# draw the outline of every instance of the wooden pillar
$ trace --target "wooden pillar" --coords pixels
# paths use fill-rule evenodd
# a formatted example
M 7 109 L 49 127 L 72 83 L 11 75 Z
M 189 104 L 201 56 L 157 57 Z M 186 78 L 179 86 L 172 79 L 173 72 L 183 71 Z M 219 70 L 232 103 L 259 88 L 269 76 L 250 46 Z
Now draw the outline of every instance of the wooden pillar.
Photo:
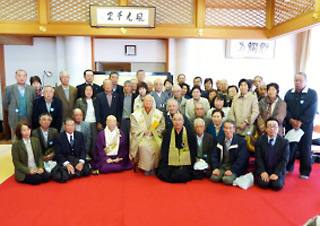
M 269 30 L 273 28 L 275 19 L 275 15 L 274 11 L 275 5 L 274 0 L 267 0 L 266 11 L 266 28 Z
M 6 85 L 5 67 L 4 50 L 4 45 L 0 45 L 0 69 L 1 87 L 1 93 L 3 97 L 4 88 Z M 3 130 L 4 132 L 0 134 L 0 139 L 3 140 L 1 139 L 9 140 L 11 137 L 11 133 L 8 122 L 8 114 L 6 110 L 2 107 L 3 113 Z

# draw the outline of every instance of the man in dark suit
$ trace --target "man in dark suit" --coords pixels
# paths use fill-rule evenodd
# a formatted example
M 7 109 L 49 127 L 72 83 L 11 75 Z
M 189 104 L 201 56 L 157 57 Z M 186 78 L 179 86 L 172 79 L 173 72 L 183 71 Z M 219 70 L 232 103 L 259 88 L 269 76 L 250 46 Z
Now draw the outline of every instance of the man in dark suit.
M 257 184 L 262 188 L 266 188 L 270 186 L 273 190 L 281 190 L 283 187 L 286 174 L 286 165 L 288 161 L 289 153 L 289 142 L 284 138 L 278 135 L 279 124 L 276 118 L 269 118 L 266 122 L 266 133 L 258 138 L 255 147 L 256 166 L 255 171 L 257 179 Z
M 55 128 L 59 131 L 60 131 L 62 124 L 62 104 L 59 98 L 54 97 L 54 89 L 50 86 L 45 86 L 43 89 L 43 97 L 41 97 L 35 100 L 33 106 L 32 122 L 33 128 L 34 129 L 38 128 L 40 126 L 39 121 L 39 116 L 44 113 L 46 113 L 51 114 L 52 118 L 51 127 Z
M 299 143 L 290 143 L 290 154 L 289 161 L 286 169 L 290 172 L 294 170 L 294 164 L 296 156 L 296 152 L 299 151 L 300 157 L 300 178 L 304 179 L 308 179 L 311 172 L 311 150 L 313 127 L 313 122 L 315 115 L 317 111 L 317 106 L 318 100 L 316 91 L 307 87 L 307 78 L 305 73 L 300 72 L 295 75 L 294 79 L 295 88 L 288 91 L 286 94 L 284 99 L 287 104 L 287 113 L 285 121 L 286 131 L 293 129 L 297 130 L 302 129 L 304 133 Z
M 117 119 L 119 124 L 121 121 L 121 100 L 120 96 L 116 93 L 112 93 L 112 83 L 110 79 L 105 79 L 103 82 L 103 86 L 104 92 L 99 93 L 96 98 L 95 107 L 95 111 L 97 123 L 97 127 L 99 131 L 106 127 L 106 120 L 107 116 L 112 115 L 114 115 Z
M 57 129 L 52 127 L 51 128 L 52 117 L 53 116 L 48 113 L 42 113 L 39 118 L 39 121 L 40 127 L 32 131 L 32 137 L 35 137 L 39 139 L 42 151 L 44 162 L 45 170 L 50 173 L 53 167 L 55 166 L 56 162 L 53 163 L 54 157 L 54 137 L 59 133 Z
M 211 159 L 212 151 L 214 147 L 214 140 L 211 134 L 205 132 L 206 127 L 204 119 L 198 118 L 194 120 L 194 130 L 196 134 L 197 142 L 197 153 L 196 162 L 204 160 L 208 165 L 208 168 L 204 170 L 195 170 L 195 178 L 200 179 L 201 179 L 205 176 L 209 178 L 211 176 L 212 170 L 211 163 Z
M 9 86 L 5 87 L 3 96 L 2 101 L 3 106 L 8 112 L 8 120 L 9 126 L 11 130 L 11 136 L 13 142 L 16 138 L 16 129 L 18 122 L 23 121 L 27 121 L 31 126 L 32 118 L 33 102 L 36 98 L 36 89 L 32 86 L 26 85 L 27 75 L 26 71 L 22 70 L 17 70 L 15 77 L 17 83 Z
M 211 158 L 212 170 L 213 168 L 212 174 L 210 178 L 213 182 L 218 182 L 223 181 L 224 184 L 228 185 L 232 185 L 234 180 L 238 177 L 245 173 L 248 163 L 249 156 L 246 145 L 246 140 L 238 135 L 234 134 L 236 129 L 235 122 L 231 120 L 226 120 L 223 127 L 224 135 L 223 137 L 219 137 L 213 150 Z
M 70 78 L 68 72 L 63 71 L 61 72 L 60 73 L 60 77 L 61 85 L 55 88 L 54 95 L 56 97 L 60 99 L 62 103 L 62 119 L 63 121 L 67 118 L 72 116 L 72 112 L 75 106 L 75 104 L 77 97 L 77 88 L 74 87 L 69 85 L 69 82 Z
M 109 76 L 109 78 L 112 82 L 113 90 L 113 92 L 119 94 L 117 95 L 122 96 L 124 94 L 123 91 L 123 86 L 122 86 L 118 84 L 119 78 L 119 73 L 115 71 L 112 71 Z
M 96 97 L 95 108 L 96 120 L 97 124 L 97 128 L 99 131 L 105 128 L 105 123 L 107 116 L 112 115 L 114 115 L 117 119 L 119 124 L 120 121 L 121 123 L 121 100 L 120 96 L 116 93 L 112 92 L 113 87 L 110 79 L 105 79 L 103 83 L 103 86 L 104 92 L 100 92 Z
M 52 175 L 55 180 L 59 182 L 64 182 L 75 177 L 90 176 L 90 168 L 87 162 L 85 161 L 86 157 L 86 153 L 84 140 L 83 133 L 75 131 L 75 122 L 72 118 L 68 118 L 64 121 L 64 125 L 63 125 L 65 132 L 62 132 L 55 137 L 54 141 L 55 145 L 54 149 L 55 155 L 57 162 L 57 166 L 52 170 Z
M 202 78 L 198 76 L 194 78 L 193 81 L 193 87 L 196 86 L 197 86 L 201 87 L 202 83 Z M 201 90 L 201 97 L 203 97 L 209 99 L 208 92 L 205 90 Z M 191 92 L 190 95 L 191 97 Z
M 128 143 L 129 142 L 130 126 L 130 114 L 133 113 L 134 101 L 138 94 L 133 94 L 132 91 L 132 84 L 130 80 L 128 80 L 124 82 L 123 90 L 124 92 L 122 96 L 121 97 L 121 108 L 120 106 L 122 118 L 120 125 L 120 129 L 125 133 Z
M 94 94 L 97 95 L 98 93 L 103 91 L 102 87 L 94 83 L 93 82 L 94 78 L 94 74 L 92 70 L 89 69 L 84 71 L 84 75 L 85 83 L 82 84 L 75 87 L 78 89 L 77 94 L 77 98 L 84 97 L 84 91 L 86 84 L 89 84 L 93 86 Z

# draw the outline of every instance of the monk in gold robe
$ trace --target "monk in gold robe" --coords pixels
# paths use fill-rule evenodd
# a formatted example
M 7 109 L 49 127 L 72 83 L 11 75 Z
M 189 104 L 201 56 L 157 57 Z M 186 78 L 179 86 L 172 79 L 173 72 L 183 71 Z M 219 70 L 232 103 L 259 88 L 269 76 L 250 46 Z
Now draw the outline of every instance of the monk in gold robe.
M 146 175 L 155 175 L 155 170 L 158 166 L 161 156 L 160 151 L 162 140 L 163 133 L 165 129 L 165 120 L 162 112 L 154 107 L 154 99 L 151 95 L 147 95 L 144 99 L 143 103 L 144 107 L 135 111 L 130 117 L 131 124 L 130 137 L 130 151 L 129 155 L 131 160 L 136 164 L 137 164 L 140 169 L 144 170 Z

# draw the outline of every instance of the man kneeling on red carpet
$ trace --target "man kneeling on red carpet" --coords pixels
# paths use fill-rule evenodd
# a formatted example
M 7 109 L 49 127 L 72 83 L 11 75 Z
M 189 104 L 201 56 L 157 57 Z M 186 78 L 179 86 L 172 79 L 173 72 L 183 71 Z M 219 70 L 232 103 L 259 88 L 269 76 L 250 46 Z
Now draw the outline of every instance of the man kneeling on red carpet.
M 223 128 L 224 136 L 218 138 L 215 146 L 212 153 L 212 174 L 210 178 L 213 182 L 222 182 L 227 185 L 232 185 L 234 180 L 238 177 L 245 173 L 248 163 L 249 156 L 246 144 L 246 140 L 240 136 L 235 134 L 235 122 L 231 120 L 225 120 Z
M 273 190 L 281 190 L 283 187 L 286 174 L 286 167 L 289 157 L 289 144 L 288 140 L 278 135 L 279 123 L 276 118 L 269 118 L 266 122 L 266 133 L 258 138 L 255 146 L 256 158 L 256 170 L 257 184 L 262 188 L 266 188 L 270 186 Z
M 86 160 L 86 152 L 83 133 L 75 131 L 75 122 L 72 118 L 67 118 L 63 125 L 65 132 L 61 132 L 60 134 L 56 135 L 54 143 L 55 143 L 54 151 L 57 162 L 57 166 L 51 172 L 54 179 L 59 182 L 64 183 L 69 180 L 75 177 L 90 176 L 90 168 Z
M 197 143 L 196 139 L 194 135 L 191 131 L 187 131 L 186 127 L 184 127 L 184 119 L 182 114 L 176 113 L 173 117 L 173 126 L 174 128 L 166 130 L 163 139 L 161 150 L 161 154 L 162 158 L 160 162 L 157 174 L 158 178 L 164 181 L 171 183 L 185 183 L 192 180 L 194 177 L 194 173 L 193 166 L 195 162 L 197 150 Z

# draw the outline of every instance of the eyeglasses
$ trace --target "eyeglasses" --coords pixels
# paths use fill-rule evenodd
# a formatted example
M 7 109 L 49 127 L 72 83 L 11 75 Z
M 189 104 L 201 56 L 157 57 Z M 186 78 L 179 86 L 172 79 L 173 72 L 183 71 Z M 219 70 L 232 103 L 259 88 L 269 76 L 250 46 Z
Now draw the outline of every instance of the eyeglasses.
M 267 128 L 272 129 L 277 129 L 278 127 L 278 125 L 267 125 Z

